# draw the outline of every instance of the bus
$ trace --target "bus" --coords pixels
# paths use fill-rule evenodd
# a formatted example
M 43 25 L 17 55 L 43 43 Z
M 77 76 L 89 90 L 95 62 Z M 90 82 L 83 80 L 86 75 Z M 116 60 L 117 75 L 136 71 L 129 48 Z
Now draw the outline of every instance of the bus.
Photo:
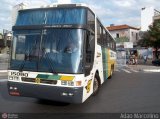
M 33 97 L 33 98 L 49 100 L 61 102 L 72 103 L 82 103 L 88 98 L 92 95 L 96 95 L 98 93 L 99 89 L 103 82 L 112 77 L 114 71 L 116 56 L 116 45 L 115 41 L 112 37 L 108 30 L 104 27 L 96 15 L 90 8 L 83 4 L 53 4 L 48 6 L 44 6 L 40 8 L 36 8 L 19 10 L 15 25 L 12 28 L 13 34 L 13 38 L 11 51 L 10 62 L 8 72 L 8 93 L 12 96 Z

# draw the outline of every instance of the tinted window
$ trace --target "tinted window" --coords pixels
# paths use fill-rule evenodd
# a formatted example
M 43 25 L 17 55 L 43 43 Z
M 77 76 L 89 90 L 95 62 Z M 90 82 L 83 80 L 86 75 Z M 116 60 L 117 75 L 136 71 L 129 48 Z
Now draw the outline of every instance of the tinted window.
M 82 8 L 64 8 L 62 9 L 44 9 L 28 10 L 20 11 L 18 15 L 18 19 L 17 20 L 16 25 L 41 25 L 46 24 L 50 25 L 57 24 L 86 24 L 86 10 Z
M 89 27 L 94 31 L 95 31 L 95 17 L 93 13 L 89 10 L 88 9 L 88 14 L 87 18 Z

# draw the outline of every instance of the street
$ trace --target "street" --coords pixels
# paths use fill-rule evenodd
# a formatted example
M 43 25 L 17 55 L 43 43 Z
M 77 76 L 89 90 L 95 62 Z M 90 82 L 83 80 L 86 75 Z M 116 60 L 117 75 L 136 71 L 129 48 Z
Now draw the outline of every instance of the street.
M 51 101 L 44 101 L 32 98 L 22 97 L 13 97 L 8 95 L 7 90 L 7 83 L 6 76 L 0 76 L 1 77 L 0 82 L 0 112 L 21 113 L 119 113 L 126 112 L 131 113 L 129 112 L 136 113 L 151 112 L 158 113 L 160 109 L 160 91 L 159 93 L 160 87 L 160 73 L 147 72 L 131 70 L 130 71 L 123 67 L 116 70 L 111 80 L 106 81 L 102 86 L 99 91 L 98 95 L 90 97 L 87 101 L 82 104 L 70 104 Z

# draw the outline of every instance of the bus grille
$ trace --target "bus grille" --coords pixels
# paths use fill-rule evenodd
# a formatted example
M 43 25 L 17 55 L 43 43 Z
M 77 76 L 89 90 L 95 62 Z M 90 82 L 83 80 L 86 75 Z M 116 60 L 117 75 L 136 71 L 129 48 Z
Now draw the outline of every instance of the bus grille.
M 33 78 L 28 78 L 22 77 L 21 80 L 25 82 L 35 82 L 35 79 Z
M 57 80 L 51 80 L 43 79 L 39 79 L 39 82 L 38 83 L 44 84 L 55 84 L 53 85 L 57 84 Z M 28 78 L 22 77 L 22 79 L 21 77 L 22 81 L 27 82 L 32 82 L 37 83 L 36 81 L 36 79 L 34 78 Z

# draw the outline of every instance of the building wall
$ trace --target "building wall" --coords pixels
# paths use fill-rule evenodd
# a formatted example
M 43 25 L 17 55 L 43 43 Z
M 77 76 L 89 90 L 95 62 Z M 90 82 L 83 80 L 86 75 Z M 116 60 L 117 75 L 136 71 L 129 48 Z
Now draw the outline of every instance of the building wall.
M 160 20 L 160 11 L 156 10 L 154 10 L 154 14 L 153 18 L 154 22 L 156 20 Z
M 149 25 L 151 25 L 153 21 L 154 12 L 154 8 L 152 7 L 144 7 L 146 8 L 142 8 L 141 13 L 141 31 L 147 31 L 149 29 Z
M 139 40 L 139 30 L 131 29 L 121 29 L 123 30 L 118 30 L 110 31 L 110 32 L 114 39 L 115 38 L 117 43 L 117 46 L 122 45 L 123 45 L 123 42 L 123 41 L 126 42 L 133 42 L 133 45 L 137 45 L 137 41 Z M 120 41 L 122 41 L 122 42 L 117 42 L 118 41 L 119 41 L 117 37 L 117 34 L 119 34 L 119 37 Z
M 27 7 L 27 4 L 23 3 L 21 3 L 17 5 L 12 8 L 12 26 L 14 26 L 18 15 L 18 11 L 24 9 L 28 8 Z
M 133 42 L 134 45 L 137 45 L 137 41 L 139 40 L 139 30 L 131 29 L 129 29 L 129 31 L 130 35 L 129 33 L 130 38 L 129 36 L 130 42 Z
M 116 38 L 117 34 L 119 34 L 119 37 L 125 37 L 129 38 L 129 33 L 128 29 L 124 29 L 120 30 L 110 31 L 111 35 L 112 33 L 113 38 Z
M 156 15 L 158 16 L 154 16 L 153 18 L 154 22 L 156 20 L 160 20 L 160 15 Z

